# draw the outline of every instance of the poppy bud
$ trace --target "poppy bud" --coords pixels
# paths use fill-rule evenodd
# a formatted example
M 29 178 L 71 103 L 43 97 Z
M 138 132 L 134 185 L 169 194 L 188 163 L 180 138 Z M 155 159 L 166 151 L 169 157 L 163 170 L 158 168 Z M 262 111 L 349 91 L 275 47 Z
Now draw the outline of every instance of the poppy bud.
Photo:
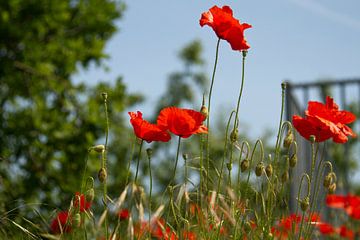
M 243 159 L 245 160 L 242 160 L 240 167 L 241 168 L 241 172 L 242 172 L 246 171 L 249 167 L 250 163 L 248 159 Z
M 203 104 L 200 110 L 200 112 L 205 118 L 205 120 L 208 116 L 208 108 L 204 105 Z
M 291 130 L 288 130 L 287 134 L 283 142 L 283 146 L 286 148 L 289 148 L 294 141 L 294 136 Z
M 281 181 L 284 183 L 288 181 L 289 177 L 289 172 L 287 170 L 282 174 L 281 179 Z
M 294 155 L 293 153 L 289 161 L 290 168 L 291 166 L 292 168 L 295 167 L 296 163 L 297 165 L 297 159 L 298 161 L 297 156 L 294 152 Z
M 146 151 L 148 159 L 151 159 L 153 151 L 151 148 L 147 148 Z
M 255 170 L 255 172 L 256 176 L 260 177 L 262 174 L 265 168 L 263 162 L 259 162 L 256 167 Z
M 323 186 L 326 188 L 330 188 L 329 187 L 331 183 L 332 179 L 332 177 L 330 173 L 326 175 L 323 182 Z
M 233 143 L 237 141 L 238 135 L 238 129 L 235 129 L 231 132 L 230 137 L 230 141 Z
M 336 183 L 332 183 L 328 188 L 329 195 L 330 194 L 334 194 L 336 190 Z
M 78 227 L 82 226 L 81 225 L 81 217 L 80 213 L 76 213 L 75 215 L 74 213 L 73 220 L 73 226 Z
M 94 190 L 95 189 L 92 188 L 88 189 L 85 193 L 85 198 L 87 202 L 92 202 L 94 200 L 95 194 Z
M 104 183 L 102 182 L 106 181 L 107 177 L 107 172 L 105 168 L 101 168 L 98 173 L 98 178 L 101 183 Z
M 267 165 L 267 167 L 265 169 L 265 170 L 267 177 L 271 177 L 273 173 L 273 168 L 271 164 Z
M 316 141 L 316 137 L 314 135 L 310 135 L 309 140 L 312 144 L 313 143 Z
M 106 101 L 108 96 L 106 92 L 103 92 L 102 95 L 104 101 Z
M 310 202 L 309 197 L 305 197 L 300 203 L 300 208 L 301 206 L 302 211 L 306 211 L 308 209 Z
M 97 145 L 90 148 L 90 150 L 93 150 L 99 153 L 103 153 L 101 152 L 105 151 L 105 146 L 101 144 L 99 145 Z
M 188 158 L 188 153 L 187 155 L 186 153 L 182 155 L 183 159 L 186 161 Z
M 232 163 L 227 163 L 226 165 L 228 170 L 231 171 L 232 169 Z

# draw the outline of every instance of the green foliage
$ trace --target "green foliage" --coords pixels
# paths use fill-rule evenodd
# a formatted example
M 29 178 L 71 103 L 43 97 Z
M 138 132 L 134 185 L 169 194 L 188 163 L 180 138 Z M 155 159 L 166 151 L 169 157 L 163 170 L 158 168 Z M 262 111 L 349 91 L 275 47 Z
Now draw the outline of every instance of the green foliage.
M 22 1 L 13 0 L 0 2 L 0 94 L 0 205 L 0 212 L 13 209 L 19 205 L 35 202 L 44 209 L 49 204 L 48 209 L 52 210 L 56 207 L 66 208 L 69 200 L 75 191 L 80 191 L 80 181 L 88 148 L 104 138 L 105 117 L 101 95 L 103 91 L 108 92 L 110 104 L 109 115 L 114 133 L 119 138 L 126 134 L 122 113 L 126 107 L 141 100 L 140 96 L 129 95 L 120 78 L 113 84 L 102 83 L 93 87 L 87 87 L 83 84 L 74 84 L 71 80 L 71 75 L 75 73 L 80 65 L 86 67 L 93 62 L 100 66 L 105 57 L 104 48 L 107 41 L 116 31 L 115 20 L 120 18 L 124 9 L 124 4 L 110 0 L 72 0 L 64 1 L 36 0 Z M 114 138 L 114 144 L 121 144 L 115 150 L 117 165 L 125 161 L 127 144 Z M 89 172 L 95 176 L 100 161 L 89 156 L 90 167 Z M 22 208 L 18 208 L 10 214 L 12 219 Z M 115 158 L 108 164 L 114 164 Z M 125 174 L 119 174 L 123 179 Z

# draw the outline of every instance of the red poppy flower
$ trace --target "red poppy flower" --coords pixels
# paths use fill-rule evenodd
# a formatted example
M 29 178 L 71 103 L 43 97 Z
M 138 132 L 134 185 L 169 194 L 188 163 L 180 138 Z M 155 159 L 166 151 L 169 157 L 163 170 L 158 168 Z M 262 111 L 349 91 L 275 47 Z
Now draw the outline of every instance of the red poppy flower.
M 326 196 L 326 202 L 327 206 L 334 208 L 340 208 L 344 209 L 346 207 L 347 203 L 347 197 L 343 195 L 330 194 Z
M 127 209 L 123 209 L 119 211 L 118 216 L 120 220 L 127 220 L 129 218 L 130 214 L 129 210 Z
M 345 210 L 350 217 L 354 219 L 360 220 L 360 196 L 348 195 L 347 198 L 347 205 L 345 209 Z
M 343 226 L 340 227 L 338 231 L 339 231 L 339 235 L 344 238 L 351 239 L 351 240 L 355 239 L 355 235 L 353 231 L 352 230 L 347 228 L 347 227 L 343 225 Z
M 221 8 L 215 5 L 206 12 L 202 13 L 200 20 L 200 26 L 208 25 L 213 29 L 218 37 L 225 40 L 229 42 L 233 50 L 237 50 L 239 51 L 246 50 L 250 48 L 244 36 L 244 30 L 253 27 L 245 22 L 241 24 L 238 20 L 233 17 L 232 9 L 228 6 L 224 6 Z
M 350 112 L 346 111 L 340 111 L 338 107 L 334 101 L 331 97 L 327 96 L 326 101 L 326 105 L 319 102 L 311 101 L 308 104 L 308 110 L 305 111 L 305 118 L 295 115 L 293 117 L 293 125 L 302 136 L 307 139 L 312 135 L 314 135 L 317 142 L 321 142 L 326 140 L 332 138 L 334 142 L 339 143 L 343 143 L 347 142 L 349 136 L 356 137 L 356 135 L 346 124 L 352 123 L 356 119 L 355 115 Z
M 330 224 L 322 222 L 321 222 L 317 224 L 317 226 L 321 234 L 325 235 L 329 235 L 335 233 L 335 228 Z
M 84 195 L 85 194 L 79 194 L 81 193 L 77 192 L 75 193 L 74 206 L 77 210 L 79 207 L 80 211 L 80 212 L 84 212 L 90 209 L 92 202 L 86 201 L 86 199 Z M 79 199 L 80 201 L 80 209 L 79 206 Z
M 169 133 L 164 129 L 155 124 L 152 124 L 142 118 L 142 113 L 138 110 L 137 113 L 133 112 L 127 112 L 130 116 L 130 121 L 134 129 L 135 135 L 139 138 L 144 140 L 148 142 L 157 141 L 167 142 L 169 141 L 171 137 Z
M 68 211 L 62 211 L 57 214 L 56 218 L 52 220 L 50 227 L 50 231 L 54 234 L 60 234 L 61 232 L 65 232 L 67 233 L 71 231 L 70 220 L 67 219 L 69 219 L 69 215 Z
M 194 110 L 177 108 L 178 107 L 169 107 L 161 110 L 159 115 L 157 119 L 157 123 L 159 127 L 167 129 L 174 134 L 179 136 L 183 138 L 189 138 L 192 134 L 203 133 L 207 133 L 207 128 L 201 123 L 205 120 L 205 116 L 199 112 Z

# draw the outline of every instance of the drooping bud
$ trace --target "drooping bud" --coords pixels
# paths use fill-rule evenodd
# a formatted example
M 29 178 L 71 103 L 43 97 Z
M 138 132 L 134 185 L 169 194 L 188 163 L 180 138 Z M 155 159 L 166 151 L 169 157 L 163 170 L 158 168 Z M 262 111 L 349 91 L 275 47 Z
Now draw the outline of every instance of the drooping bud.
M 80 213 L 75 213 L 73 217 L 73 226 L 77 227 L 77 228 L 81 226 L 81 217 Z
M 241 161 L 241 166 L 240 164 L 241 172 L 242 172 L 246 171 L 249 167 L 250 163 L 248 159 L 245 159 Z
M 292 154 L 289 160 L 289 164 L 291 168 L 292 166 L 292 168 L 296 166 L 298 158 L 297 160 L 297 154 L 295 153 L 293 154 Z
M 270 177 L 272 176 L 273 172 L 273 168 L 271 164 L 270 164 L 266 166 L 265 170 L 267 177 L 271 178 Z
M 92 188 L 88 189 L 85 193 L 85 198 L 87 202 L 92 202 L 94 200 L 95 194 L 94 190 L 95 189 Z
M 316 137 L 314 135 L 310 135 L 309 140 L 312 144 L 313 143 L 316 141 Z
M 105 182 L 107 178 L 107 172 L 105 168 L 101 168 L 98 173 L 98 178 L 101 183 Z
M 284 183 L 288 181 L 289 177 L 289 172 L 287 170 L 282 174 L 281 179 L 281 181 Z
M 256 166 L 255 168 L 255 172 L 256 176 L 260 177 L 262 174 L 265 168 L 263 162 L 259 162 Z
M 328 188 L 328 189 L 329 194 L 334 194 L 336 191 L 336 186 L 337 188 L 336 183 L 332 183 Z
M 230 141 L 233 143 L 237 141 L 238 135 L 238 129 L 235 129 L 231 132 L 230 137 Z
M 287 134 L 283 142 L 283 146 L 286 148 L 289 148 L 294 141 L 294 136 L 291 130 L 288 130 Z
M 331 173 L 330 173 L 326 175 L 323 182 L 323 186 L 326 188 L 330 188 L 329 187 L 332 181 L 332 177 Z
M 105 146 L 101 144 L 99 145 L 97 145 L 90 148 L 90 150 L 93 150 L 99 153 L 101 153 L 105 151 Z
M 305 197 L 302 201 L 301 199 L 300 205 L 301 209 L 303 210 L 301 211 L 306 211 L 308 209 L 310 202 L 309 197 Z
M 188 160 L 188 156 L 189 158 L 188 154 L 184 153 L 182 156 L 185 161 Z

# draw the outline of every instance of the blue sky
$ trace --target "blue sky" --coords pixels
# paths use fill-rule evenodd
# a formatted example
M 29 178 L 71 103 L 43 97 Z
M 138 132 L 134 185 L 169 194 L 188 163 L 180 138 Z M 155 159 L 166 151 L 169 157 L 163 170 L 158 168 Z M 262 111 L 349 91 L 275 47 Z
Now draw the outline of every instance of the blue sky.
M 164 90 L 168 74 L 182 68 L 177 56 L 178 52 L 184 45 L 195 39 L 202 41 L 204 48 L 204 57 L 207 61 L 205 69 L 210 79 L 217 37 L 209 27 L 199 27 L 200 14 L 214 5 L 228 5 L 232 7 L 235 17 L 252 25 L 253 28 L 246 30 L 245 34 L 250 46 L 246 66 L 245 87 L 240 109 L 240 122 L 248 125 L 249 135 L 255 138 L 261 136 L 265 128 L 276 129 L 279 117 L 281 89 L 280 85 L 283 80 L 289 80 L 294 83 L 317 80 L 326 78 L 338 79 L 360 77 L 360 0 L 274 0 L 200 1 L 180 0 L 176 1 L 162 0 L 152 1 L 128 0 L 124 17 L 117 24 L 120 30 L 107 44 L 106 51 L 110 58 L 104 62 L 110 68 L 109 72 L 93 67 L 87 70 L 80 70 L 73 80 L 94 83 L 100 80 L 113 80 L 119 75 L 123 76 L 129 92 L 141 92 L 147 97 L 146 104 L 136 108 L 146 113 L 151 114 L 153 109 L 149 109 Z M 241 54 L 232 50 L 227 42 L 221 41 L 219 62 L 212 100 L 212 115 L 224 109 L 229 110 L 235 108 L 240 84 L 241 72 Z

